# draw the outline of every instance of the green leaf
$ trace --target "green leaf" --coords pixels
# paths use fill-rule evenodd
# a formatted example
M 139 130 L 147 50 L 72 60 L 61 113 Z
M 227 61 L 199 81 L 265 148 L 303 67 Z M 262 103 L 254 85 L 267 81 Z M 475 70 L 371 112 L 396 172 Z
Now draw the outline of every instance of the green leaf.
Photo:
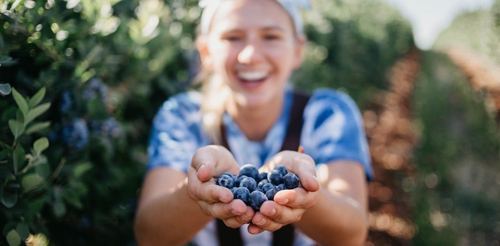
M 29 101 L 29 107 L 32 108 L 36 106 L 41 102 L 45 95 L 46 91 L 45 87 L 42 87 Z
M 28 103 L 24 97 L 14 88 L 12 88 L 12 94 L 20 110 L 23 114 L 23 116 L 27 116 L 29 108 Z
M 47 138 L 46 137 L 42 137 L 35 141 L 34 145 L 33 146 L 34 149 L 37 154 L 40 155 L 44 150 L 48 148 L 49 144 L 49 142 Z
M 86 162 L 81 164 L 80 164 L 75 167 L 73 172 L 73 176 L 76 178 L 80 177 L 89 170 L 90 170 L 92 166 L 90 162 Z
M 32 190 L 38 186 L 43 184 L 44 180 L 44 179 L 37 174 L 35 173 L 31 173 L 33 174 L 29 174 L 23 177 L 22 181 L 21 181 L 24 192 L 27 192 Z
M 53 211 L 56 217 L 62 217 L 66 212 L 66 206 L 61 202 L 56 202 L 53 206 Z
M 12 119 L 8 121 L 9 126 L 11 131 L 15 138 L 16 139 L 23 134 L 25 129 L 25 125 L 21 122 L 17 120 L 12 120 Z
M 10 94 L 12 90 L 10 84 L 6 83 L 7 84 L 0 84 L 0 95 L 5 96 Z
M 36 123 L 28 127 L 28 128 L 25 133 L 28 134 L 30 134 L 35 132 L 40 131 L 50 126 L 51 123 L 47 121 L 45 122 Z
M 15 151 L 14 149 L 13 162 L 13 169 L 15 174 L 17 174 L 18 171 L 24 167 L 24 164 L 26 160 L 25 156 L 25 152 L 24 148 L 21 145 L 17 145 Z
M 6 238 L 9 245 L 10 246 L 17 246 L 21 244 L 21 238 L 17 232 L 15 232 L 17 231 L 13 229 L 7 233 Z
M 3 205 L 8 208 L 11 208 L 16 204 L 18 199 L 18 195 L 15 193 L 6 192 L 2 190 L 0 199 Z
M 42 114 L 50 108 L 50 103 L 44 103 L 30 110 L 25 118 L 24 124 L 26 125 Z
M 24 240 L 29 237 L 29 228 L 26 224 L 22 223 L 18 223 L 20 224 L 17 224 L 16 229 L 17 232 L 23 241 Z

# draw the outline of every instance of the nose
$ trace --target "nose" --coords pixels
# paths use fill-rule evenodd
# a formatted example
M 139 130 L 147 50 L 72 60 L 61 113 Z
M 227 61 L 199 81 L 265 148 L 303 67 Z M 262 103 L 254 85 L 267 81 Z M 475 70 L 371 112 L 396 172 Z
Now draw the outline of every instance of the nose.
M 238 62 L 244 64 L 251 64 L 256 62 L 262 58 L 262 54 L 258 46 L 252 43 L 248 43 L 240 52 L 238 55 Z

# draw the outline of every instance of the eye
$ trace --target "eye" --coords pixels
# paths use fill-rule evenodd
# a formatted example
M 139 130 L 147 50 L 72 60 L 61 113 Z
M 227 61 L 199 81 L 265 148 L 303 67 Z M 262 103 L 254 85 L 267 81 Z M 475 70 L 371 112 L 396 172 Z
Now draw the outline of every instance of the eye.
M 272 34 L 268 34 L 264 36 L 264 39 L 269 40 L 275 40 L 279 39 L 279 36 L 277 35 Z
M 232 41 L 238 41 L 242 39 L 238 36 L 229 36 L 225 38 L 225 40 Z

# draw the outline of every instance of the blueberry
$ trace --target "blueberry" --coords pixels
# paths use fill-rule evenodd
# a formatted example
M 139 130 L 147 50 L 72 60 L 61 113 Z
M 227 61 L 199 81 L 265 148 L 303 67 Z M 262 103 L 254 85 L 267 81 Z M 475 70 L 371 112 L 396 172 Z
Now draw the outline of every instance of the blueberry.
M 276 187 L 278 191 L 284 190 L 285 189 L 285 185 L 283 183 L 276 186 Z
M 285 176 L 288 172 L 285 166 L 283 165 L 277 165 L 274 169 L 275 170 L 277 170 L 283 175 L 281 176 Z
M 252 192 L 257 188 L 257 184 L 255 180 L 254 179 L 250 177 L 245 177 L 247 178 L 242 179 L 240 183 L 240 187 L 245 187 L 251 192 Z
M 280 185 L 278 184 L 282 183 L 283 176 L 279 170 L 273 170 L 269 173 L 268 174 L 268 180 L 269 180 L 271 184 L 276 185 Z
M 248 205 L 249 204 L 249 200 L 250 192 L 246 187 L 237 187 L 239 188 L 235 188 L 233 192 L 234 198 L 235 199 L 239 199 L 243 201 L 244 203 Z
M 255 210 L 253 211 L 259 211 L 261 206 L 264 202 L 268 200 L 266 195 L 263 192 L 259 191 L 254 191 L 250 193 L 249 201 L 249 205 Z
M 262 172 L 260 173 L 259 173 L 257 182 L 259 183 L 260 182 L 263 180 L 267 180 L 268 173 L 266 172 Z
M 298 187 L 300 182 L 299 183 L 299 179 L 297 175 L 293 173 L 287 173 L 283 178 L 283 182 L 286 189 L 293 189 Z
M 218 177 L 217 182 L 216 180 L 217 185 L 225 187 L 229 189 L 231 189 L 234 185 L 234 180 L 231 174 L 227 173 L 223 173 Z
M 268 200 L 274 200 L 274 198 L 275 194 L 279 191 L 275 188 L 271 189 L 266 192 L 266 196 Z
M 267 193 L 267 191 L 269 191 L 271 189 L 275 189 L 275 186 L 273 184 L 269 183 L 268 183 L 264 185 L 263 186 L 261 189 L 263 193 Z
M 262 181 L 258 182 L 258 189 L 261 190 L 262 190 L 262 187 L 266 184 L 270 182 L 266 179 L 263 179 L 265 180 L 260 180 Z
M 242 180 L 248 176 L 242 175 L 238 176 L 237 176 L 235 183 L 235 186 L 238 186 L 239 188 L 241 181 Z
M 239 176 L 244 175 L 252 178 L 255 180 L 257 180 L 259 175 L 258 168 L 251 164 L 246 164 L 242 166 L 241 166 L 239 174 Z

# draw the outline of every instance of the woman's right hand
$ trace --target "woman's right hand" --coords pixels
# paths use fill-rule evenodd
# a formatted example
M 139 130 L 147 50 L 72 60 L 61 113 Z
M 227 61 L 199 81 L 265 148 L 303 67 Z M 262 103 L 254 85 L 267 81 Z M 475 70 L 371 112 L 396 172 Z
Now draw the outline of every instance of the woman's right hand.
M 238 173 L 240 168 L 229 151 L 225 147 L 214 145 L 199 148 L 195 153 L 188 171 L 187 187 L 190 198 L 197 202 L 204 214 L 223 220 L 227 227 L 236 228 L 248 223 L 253 219 L 254 212 L 250 207 L 246 206 L 244 202 L 238 199 L 233 199 L 233 195 L 231 191 L 224 187 L 216 185 L 215 180 L 221 173 L 228 172 L 234 174 Z

